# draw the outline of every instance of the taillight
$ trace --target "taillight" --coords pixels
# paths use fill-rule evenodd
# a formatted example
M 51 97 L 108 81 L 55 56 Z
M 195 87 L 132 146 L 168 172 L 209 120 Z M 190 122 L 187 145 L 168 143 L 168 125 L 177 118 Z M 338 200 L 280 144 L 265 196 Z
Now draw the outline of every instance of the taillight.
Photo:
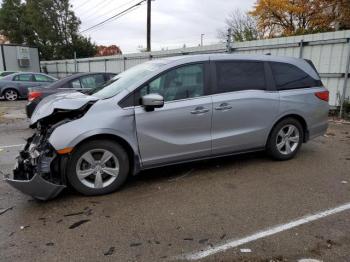
M 324 91 L 320 92 L 316 92 L 315 95 L 317 97 L 321 100 L 328 102 L 329 100 L 329 91 Z
M 35 91 L 31 91 L 33 92 L 29 92 L 28 97 L 28 101 L 32 101 L 37 98 L 41 96 L 42 94 L 41 92 Z

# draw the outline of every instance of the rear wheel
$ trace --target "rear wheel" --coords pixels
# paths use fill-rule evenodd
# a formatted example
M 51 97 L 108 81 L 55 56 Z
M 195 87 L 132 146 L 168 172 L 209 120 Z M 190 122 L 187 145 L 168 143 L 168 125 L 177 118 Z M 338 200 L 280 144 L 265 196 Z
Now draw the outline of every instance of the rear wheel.
M 91 141 L 82 145 L 74 152 L 69 164 L 67 174 L 68 180 L 73 188 L 85 195 L 101 195 L 113 192 L 119 188 L 125 181 L 129 172 L 129 161 L 128 156 L 124 149 L 118 144 L 112 141 L 106 140 L 98 140 L 94 141 Z
M 278 160 L 288 160 L 292 158 L 296 155 L 300 148 L 302 144 L 304 135 L 302 126 L 299 121 L 294 118 L 286 118 L 278 123 L 273 129 L 269 138 L 267 145 L 267 152 L 274 158 Z
M 7 101 L 16 101 L 19 97 L 18 92 L 16 90 L 12 89 L 6 89 L 4 92 L 4 96 Z

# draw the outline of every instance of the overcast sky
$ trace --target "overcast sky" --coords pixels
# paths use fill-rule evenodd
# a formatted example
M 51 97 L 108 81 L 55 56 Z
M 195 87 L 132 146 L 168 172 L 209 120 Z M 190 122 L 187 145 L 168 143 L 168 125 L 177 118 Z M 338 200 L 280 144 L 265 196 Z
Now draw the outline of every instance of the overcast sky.
M 197 46 L 200 42 L 201 34 L 204 34 L 204 44 L 218 43 L 217 30 L 221 28 L 225 28 L 225 17 L 236 8 L 244 10 L 250 10 L 255 2 L 254 0 L 156 0 L 152 2 L 152 50 L 159 50 L 162 48 L 167 48 L 171 49 L 181 47 L 185 44 L 188 46 Z M 113 44 L 119 45 L 124 53 L 128 53 L 137 51 L 140 45 L 146 48 L 146 3 L 138 8 L 127 14 L 94 30 L 84 33 L 85 36 L 90 36 L 92 40 L 98 44 L 108 45 Z M 71 0 L 75 13 L 82 20 L 81 30 L 86 29 L 118 13 L 140 1 L 141 0 Z

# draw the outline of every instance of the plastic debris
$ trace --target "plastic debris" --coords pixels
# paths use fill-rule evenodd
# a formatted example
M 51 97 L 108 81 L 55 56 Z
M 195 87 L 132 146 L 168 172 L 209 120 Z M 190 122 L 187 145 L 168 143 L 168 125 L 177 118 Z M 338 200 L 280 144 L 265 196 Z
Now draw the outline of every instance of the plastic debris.
M 0 211 L 0 215 L 2 215 L 8 211 L 13 209 L 13 207 L 8 207 L 10 208 L 2 209 Z
M 344 180 L 340 182 L 343 184 L 348 184 L 348 181 Z
M 322 262 L 322 260 L 312 259 L 299 259 L 298 262 Z
M 243 249 L 240 249 L 240 252 L 243 253 L 250 253 L 253 251 L 251 249 L 247 248 Z

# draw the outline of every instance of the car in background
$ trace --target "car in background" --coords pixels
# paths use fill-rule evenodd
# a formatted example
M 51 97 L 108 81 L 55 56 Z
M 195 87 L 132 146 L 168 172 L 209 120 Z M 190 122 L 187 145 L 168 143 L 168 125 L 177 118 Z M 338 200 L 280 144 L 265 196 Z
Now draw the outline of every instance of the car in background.
M 3 71 L 1 72 L 0 73 L 0 79 L 2 79 L 2 78 L 11 74 L 18 73 L 14 71 Z
M 10 101 L 14 101 L 20 98 L 27 98 L 28 92 L 28 88 L 33 87 L 46 86 L 58 80 L 51 76 L 42 73 L 26 72 L 20 72 L 18 73 L 10 74 L 0 79 L 0 97 L 3 96 L 6 100 Z
M 55 93 L 71 91 L 78 91 L 83 93 L 87 93 L 92 90 L 94 90 L 101 87 L 112 78 L 117 75 L 114 73 L 76 73 L 76 74 L 66 77 L 48 86 L 40 87 L 30 88 L 28 96 L 28 103 L 26 107 L 26 115 L 30 118 L 34 111 L 36 107 L 43 98 Z

